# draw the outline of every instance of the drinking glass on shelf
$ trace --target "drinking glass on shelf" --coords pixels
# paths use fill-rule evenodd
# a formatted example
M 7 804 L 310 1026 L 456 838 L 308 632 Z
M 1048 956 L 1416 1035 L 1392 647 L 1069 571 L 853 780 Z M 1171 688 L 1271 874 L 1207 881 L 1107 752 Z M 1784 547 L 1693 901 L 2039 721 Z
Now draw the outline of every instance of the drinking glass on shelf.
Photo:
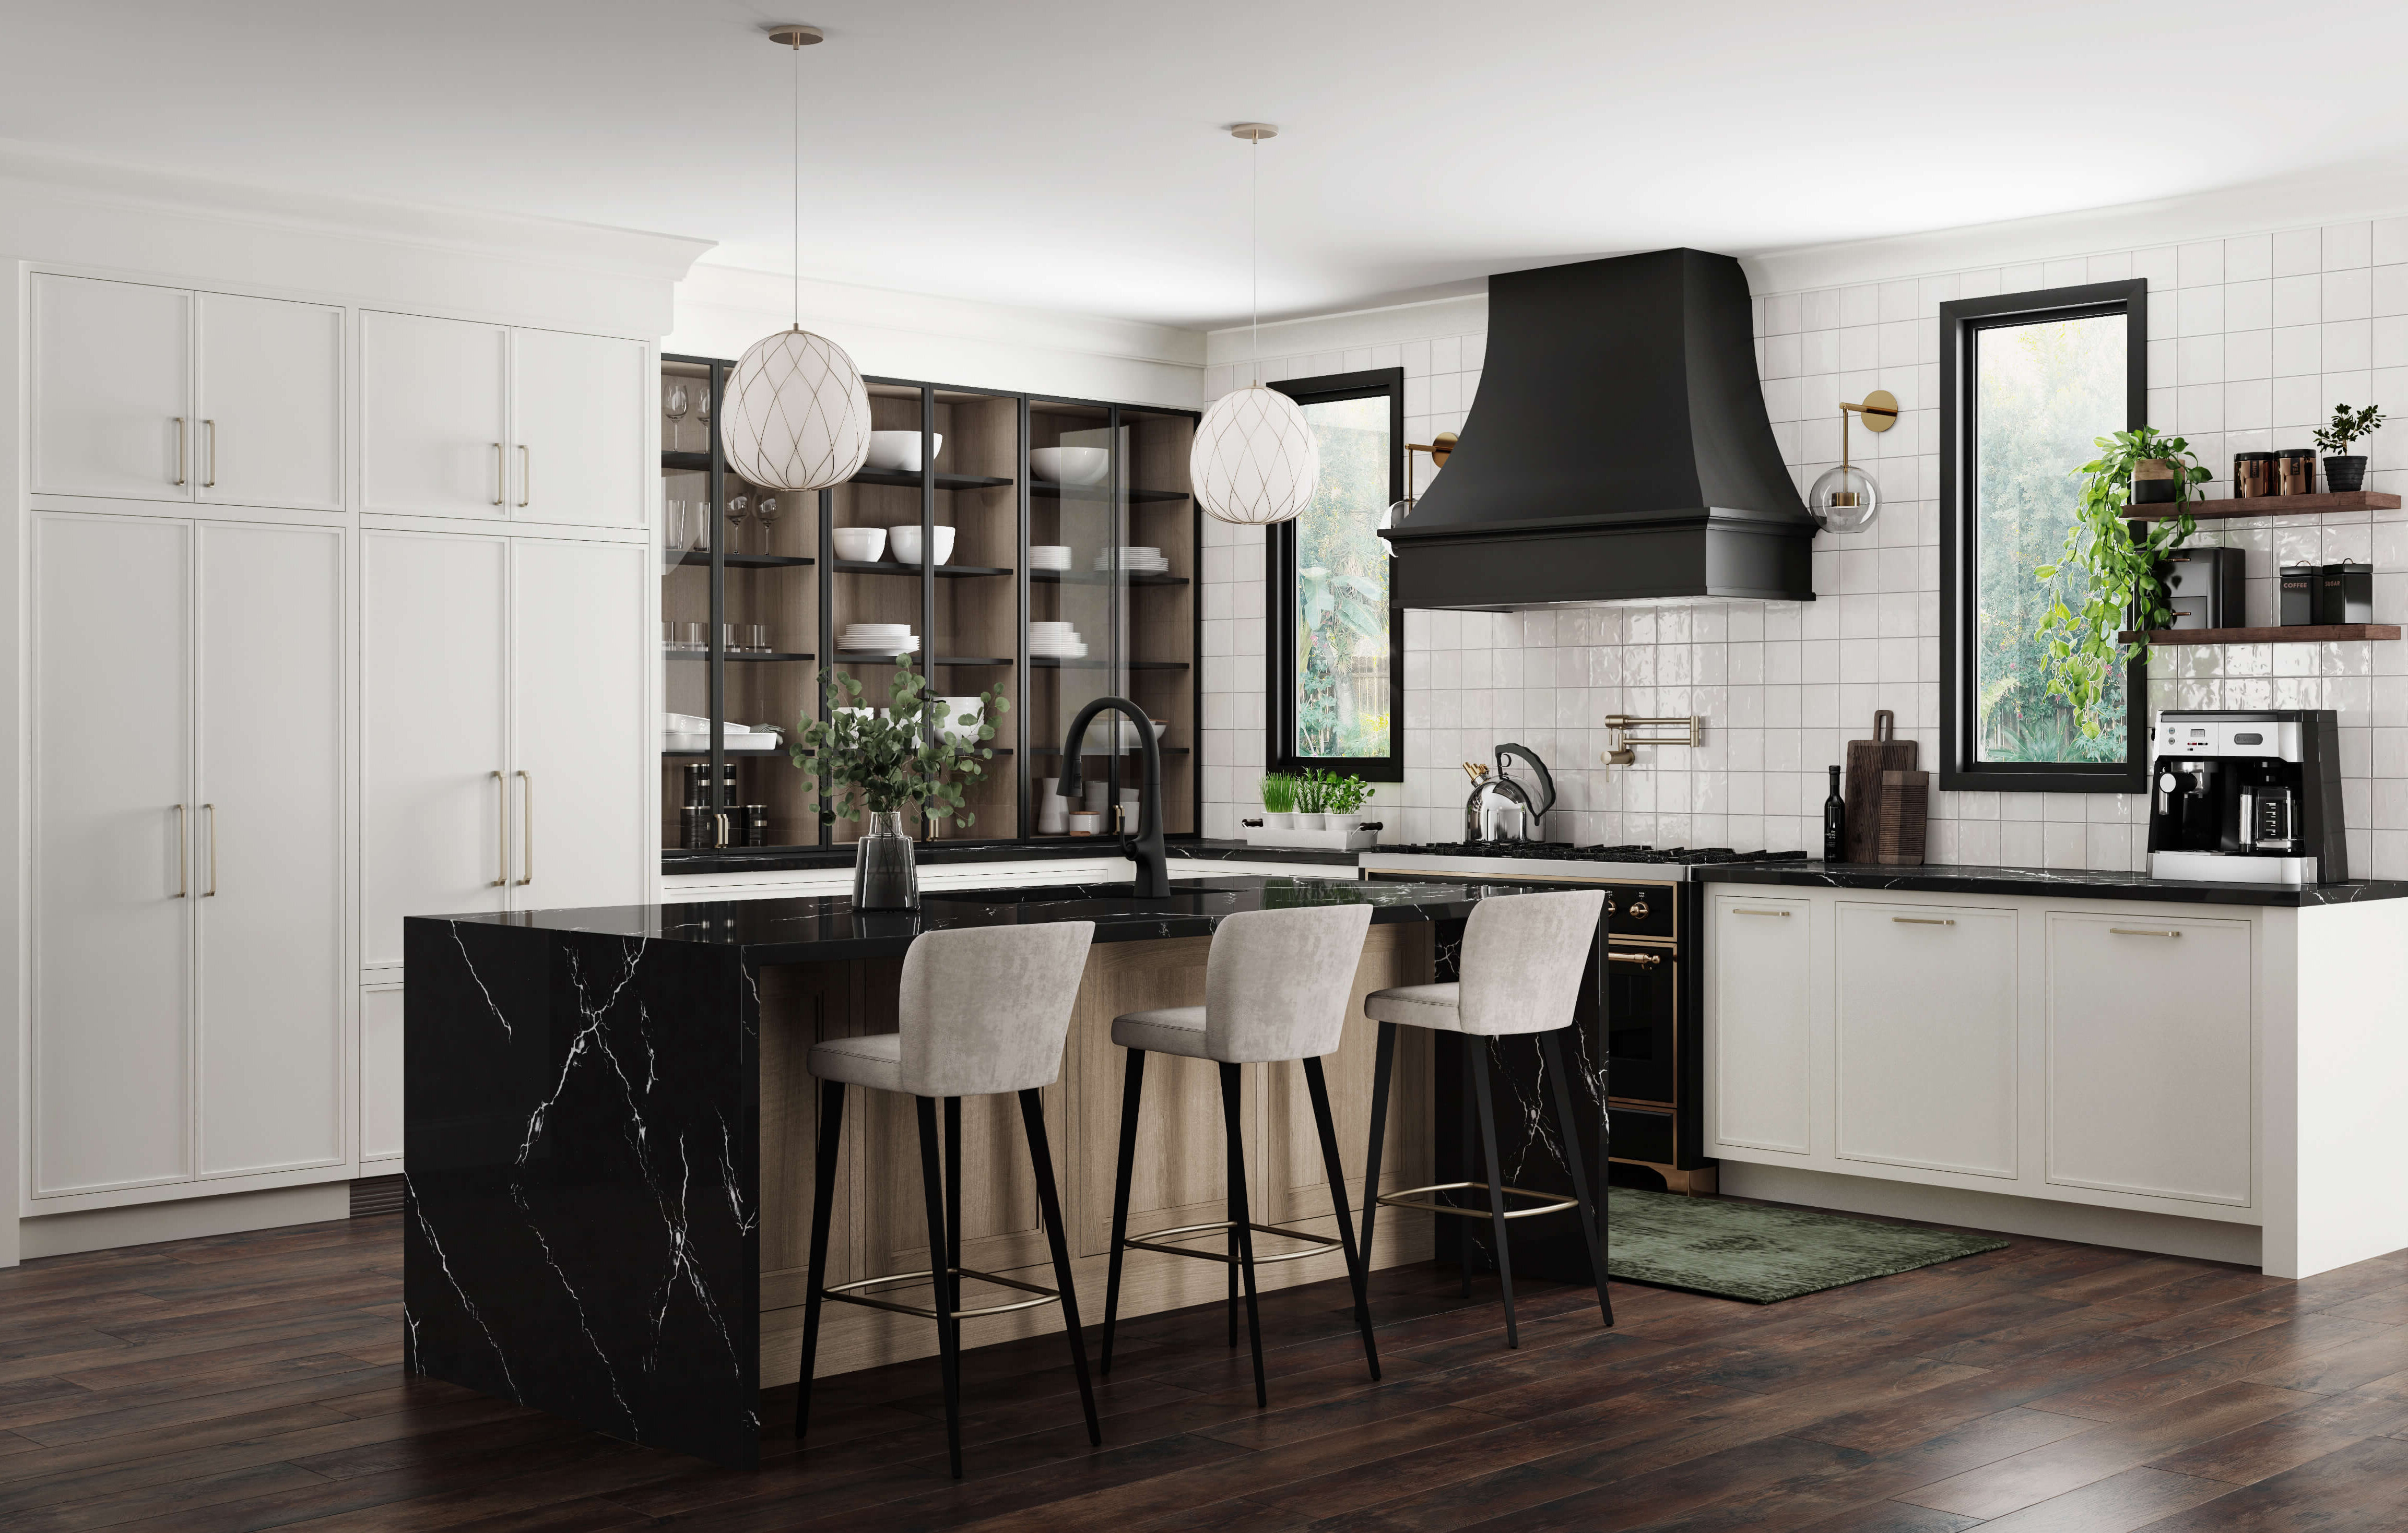
M 681 423 L 689 412 L 691 396 L 683 380 L 673 380 L 665 404 L 665 414 L 669 423 L 669 448 L 673 451 L 677 450 Z
M 727 501 L 726 517 L 732 529 L 728 552 L 732 553 L 741 553 L 740 531 L 742 523 L 748 514 L 749 501 L 746 495 L 738 494 L 730 496 Z
M 767 625 L 761 623 L 741 624 L 738 631 L 745 640 L 745 646 L 750 652 L 767 653 L 771 652 Z
M 709 380 L 701 380 L 696 383 L 694 393 L 694 415 L 702 438 L 701 451 L 708 452 L 710 449 L 710 424 L 712 412 L 712 390 Z
M 781 511 L 777 496 L 763 495 L 752 514 L 763 531 L 762 547 L 765 553 L 774 552 L 774 526 Z

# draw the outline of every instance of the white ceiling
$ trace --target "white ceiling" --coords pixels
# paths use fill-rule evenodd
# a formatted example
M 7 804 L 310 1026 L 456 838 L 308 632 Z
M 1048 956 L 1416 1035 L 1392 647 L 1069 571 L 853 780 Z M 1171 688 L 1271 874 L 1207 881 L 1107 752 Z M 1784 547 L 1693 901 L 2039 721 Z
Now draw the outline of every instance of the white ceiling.
M 572 219 L 715 239 L 725 264 L 786 270 L 793 56 L 761 39 L 765 24 L 792 18 L 824 26 L 829 42 L 805 52 L 806 274 L 833 280 L 1187 325 L 1227 324 L 1246 313 L 1247 149 L 1217 130 L 1249 117 L 1283 125 L 1261 155 L 1267 318 L 1461 289 L 1490 271 L 1677 243 L 1743 253 L 2179 195 L 2333 165 L 2408 157 L 2408 98 L 2385 75 L 2408 48 L 2408 6 L 2340 0 L 2063 0 L 1861 7 L 1732 0 L 1642 5 L 1519 0 L 1478 6 L 1412 0 L 0 0 L 0 138 L 225 179 Z M 2271 206 L 2268 224 L 2314 220 L 2315 210 Z

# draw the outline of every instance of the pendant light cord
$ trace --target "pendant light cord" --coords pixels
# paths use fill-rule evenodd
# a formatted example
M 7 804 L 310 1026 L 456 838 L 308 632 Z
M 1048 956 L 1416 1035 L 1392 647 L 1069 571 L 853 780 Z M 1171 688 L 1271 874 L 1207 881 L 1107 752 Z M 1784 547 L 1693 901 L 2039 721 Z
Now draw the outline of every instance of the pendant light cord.
M 1263 386 L 1259 338 L 1259 158 L 1260 137 L 1251 140 L 1252 224 L 1250 233 L 1252 269 L 1253 342 L 1254 388 Z
M 796 33 L 792 47 L 795 66 L 793 94 L 794 115 L 793 207 L 793 329 L 799 332 L 799 242 L 800 164 L 802 141 L 802 128 L 800 111 L 800 59 L 803 41 L 801 35 Z

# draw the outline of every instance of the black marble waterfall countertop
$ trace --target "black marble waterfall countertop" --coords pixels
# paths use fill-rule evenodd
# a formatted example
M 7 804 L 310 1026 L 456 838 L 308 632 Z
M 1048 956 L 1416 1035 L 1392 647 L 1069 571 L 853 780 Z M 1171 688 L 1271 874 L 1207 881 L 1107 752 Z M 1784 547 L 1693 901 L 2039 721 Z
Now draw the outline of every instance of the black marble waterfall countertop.
M 482 925 L 738 949 L 747 966 L 828 961 L 902 953 L 919 933 L 972 927 L 1092 920 L 1099 942 L 1208 936 L 1227 916 L 1240 911 L 1342 904 L 1369 904 L 1375 924 L 1465 919 L 1484 886 L 1460 882 L 1377 882 L 1241 875 L 1179 880 L 1167 898 L 1136 898 L 1127 882 L 925 892 L 918 912 L 856 911 L 848 898 L 796 897 L 462 915 L 429 919 L 464 927 Z
M 1756 864 L 1720 864 L 1696 867 L 1691 877 L 1705 882 L 1899 890 L 1966 895 L 2055 895 L 2078 898 L 2298 908 L 2408 897 L 2408 881 L 2357 881 L 2304 886 L 2163 880 L 2134 872 L 1962 865 L 1884 866 L 1789 861 Z

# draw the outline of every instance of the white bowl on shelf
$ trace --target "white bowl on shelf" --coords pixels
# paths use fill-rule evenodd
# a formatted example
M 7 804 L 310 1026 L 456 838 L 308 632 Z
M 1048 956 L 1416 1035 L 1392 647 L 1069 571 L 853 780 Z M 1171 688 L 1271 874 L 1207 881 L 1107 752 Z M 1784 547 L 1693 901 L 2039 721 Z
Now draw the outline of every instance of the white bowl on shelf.
M 918 429 L 907 430 L 874 430 L 868 433 L 869 441 L 865 466 L 870 469 L 892 472 L 918 473 L 923 467 L 922 446 L 924 437 Z M 934 434 L 930 440 L 931 452 L 941 452 L 943 434 Z
M 939 733 L 965 741 L 976 741 L 981 724 L 982 700 L 978 695 L 956 696 L 947 695 L 935 699 L 948 706 L 948 716 L 939 726 Z
M 1071 566 L 1072 552 L 1071 547 L 1059 545 L 1032 545 L 1029 551 L 1029 563 L 1032 570 L 1068 571 Z
M 840 630 L 841 635 L 848 638 L 859 637 L 897 638 L 909 637 L 914 631 L 907 623 L 856 623 L 844 625 Z
M 1110 471 L 1110 454 L 1107 449 L 1096 447 L 1055 447 L 1031 450 L 1030 456 L 1031 471 L 1039 480 L 1074 487 L 1092 486 L 1103 482 Z
M 860 562 L 874 562 L 882 558 L 887 541 L 887 529 L 881 527 L 849 527 L 831 529 L 831 539 L 837 557 L 843 560 Z
M 1068 834 L 1074 836 L 1094 836 L 1101 831 L 1104 816 L 1100 811 L 1074 810 L 1068 815 Z
M 896 561 L 903 564 L 917 566 L 923 562 L 922 527 L 905 524 L 890 528 L 889 538 Z M 942 525 L 932 528 L 935 564 L 941 566 L 949 561 L 955 543 L 956 528 Z

